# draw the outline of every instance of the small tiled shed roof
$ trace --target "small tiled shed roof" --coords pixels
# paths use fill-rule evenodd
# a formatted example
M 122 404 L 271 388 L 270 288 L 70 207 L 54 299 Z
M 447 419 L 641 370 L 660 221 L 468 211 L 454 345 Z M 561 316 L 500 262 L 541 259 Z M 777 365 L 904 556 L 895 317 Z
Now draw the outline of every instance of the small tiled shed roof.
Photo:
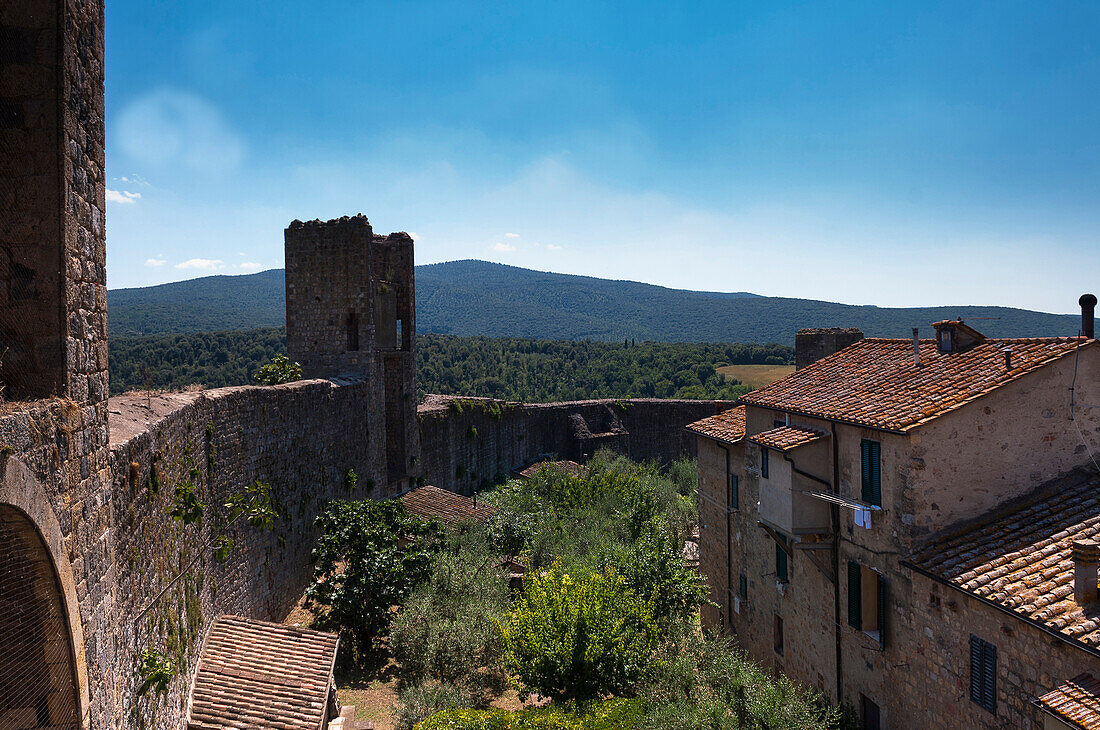
M 1035 701 L 1041 708 L 1073 727 L 1081 728 L 1085 730 L 1100 730 L 1100 680 L 1087 672 L 1077 676 L 1055 689 L 1039 698 Z
M 1032 493 L 971 522 L 964 523 L 923 546 L 906 562 L 964 591 L 993 602 L 1088 646 L 1100 648 L 1100 612 L 1095 606 L 1081 607 L 1074 599 L 1071 545 L 1075 540 L 1100 538 L 1100 477 L 1095 470 L 1080 468 Z
M 687 425 L 686 429 L 695 433 L 728 443 L 736 443 L 744 439 L 746 429 L 745 420 L 746 406 L 738 406 L 718 414 L 697 421 Z
M 261 728 L 277 730 L 320 730 L 327 719 L 330 687 L 338 640 L 336 635 L 233 616 L 222 616 L 213 624 L 203 649 L 193 683 L 188 726 L 189 730 L 226 730 L 244 728 Z
M 987 339 L 962 352 L 939 353 L 935 339 L 919 341 L 920 365 L 915 364 L 912 340 L 867 338 L 805 367 L 777 382 L 742 396 L 741 401 L 748 404 L 889 430 L 903 431 L 940 416 L 1077 350 L 1097 346 L 1096 340 L 1069 337 L 1065 338 Z M 1011 369 L 1006 369 L 1005 349 L 1011 349 Z
M 791 426 L 781 426 L 773 429 L 755 434 L 748 440 L 759 445 L 783 451 L 790 450 L 826 438 L 827 434 L 815 430 Z
M 526 478 L 532 478 L 540 471 L 545 468 L 556 469 L 572 476 L 583 476 L 587 471 L 588 468 L 572 460 L 562 460 L 558 461 L 539 461 L 518 472 L 520 476 Z
M 446 524 L 452 524 L 471 519 L 486 521 L 494 512 L 494 508 L 484 503 L 478 503 L 472 498 L 433 486 L 423 486 L 406 493 L 399 498 L 410 515 L 426 519 L 437 519 Z

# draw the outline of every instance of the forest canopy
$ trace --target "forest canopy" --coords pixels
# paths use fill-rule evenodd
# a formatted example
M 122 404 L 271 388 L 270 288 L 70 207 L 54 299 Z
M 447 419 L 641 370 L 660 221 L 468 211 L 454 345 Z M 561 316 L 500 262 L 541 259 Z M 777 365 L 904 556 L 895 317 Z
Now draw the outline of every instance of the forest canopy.
M 736 399 L 750 388 L 717 373 L 717 367 L 738 364 L 793 364 L 793 348 L 782 345 L 699 343 L 609 342 L 473 337 L 428 334 L 417 336 L 418 396 L 430 393 L 481 396 L 531 402 L 597 398 L 654 397 L 661 398 Z M 195 383 L 213 387 L 255 383 L 254 374 L 277 354 L 286 352 L 285 328 L 264 328 L 255 330 L 112 338 L 109 343 L 112 394 L 143 388 L 178 389 Z

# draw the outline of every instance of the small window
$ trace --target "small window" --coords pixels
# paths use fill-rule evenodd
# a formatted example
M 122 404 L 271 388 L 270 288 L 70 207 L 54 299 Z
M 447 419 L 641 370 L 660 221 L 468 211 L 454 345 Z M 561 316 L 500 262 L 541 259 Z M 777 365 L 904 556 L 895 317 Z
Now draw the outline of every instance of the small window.
M 878 705 L 864 695 L 860 693 L 860 707 L 859 711 L 862 730 L 881 730 L 881 726 L 880 709 Z
M 881 446 L 880 442 L 864 439 L 861 444 L 862 501 L 875 506 L 881 506 Z
M 769 453 L 766 447 L 760 446 L 760 468 L 761 476 L 768 479 L 769 465 Z
M 969 692 L 971 701 L 988 711 L 996 714 L 996 689 L 997 655 L 996 646 L 973 635 L 970 635 L 970 683 Z
M 788 556 L 786 547 L 789 543 L 787 538 L 782 535 L 778 535 L 780 542 L 777 542 L 775 548 L 776 572 L 777 580 L 784 582 L 788 582 Z
M 357 351 L 360 349 L 359 342 L 359 319 L 357 313 L 353 312 L 349 312 L 346 319 L 347 341 L 347 351 Z
M 848 567 L 848 622 L 850 626 L 865 633 L 881 645 L 885 647 L 886 599 L 886 580 L 876 572 L 849 560 Z
M 747 600 L 748 594 L 747 579 L 746 575 L 742 573 L 743 574 L 739 574 L 739 596 L 743 601 Z
M 783 620 L 778 614 L 774 614 L 774 629 L 773 631 L 774 649 L 777 654 L 782 655 L 784 654 Z
M 737 474 L 729 474 L 728 479 L 728 508 L 731 510 L 739 510 L 739 480 Z
M 784 427 L 787 425 L 785 421 L 786 420 L 774 420 L 773 423 L 773 427 L 775 428 L 779 428 Z
M 395 348 L 399 350 L 404 349 L 403 344 L 403 339 L 402 328 L 403 322 L 400 318 L 396 320 L 395 343 Z

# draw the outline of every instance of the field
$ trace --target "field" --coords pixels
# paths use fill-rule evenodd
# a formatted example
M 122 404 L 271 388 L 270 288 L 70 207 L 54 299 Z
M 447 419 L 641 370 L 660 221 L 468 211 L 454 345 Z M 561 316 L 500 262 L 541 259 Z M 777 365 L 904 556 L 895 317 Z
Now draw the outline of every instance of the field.
M 754 388 L 761 388 L 793 373 L 795 369 L 793 365 L 778 365 L 747 364 L 743 365 L 729 365 L 718 368 L 717 373 L 739 381 Z

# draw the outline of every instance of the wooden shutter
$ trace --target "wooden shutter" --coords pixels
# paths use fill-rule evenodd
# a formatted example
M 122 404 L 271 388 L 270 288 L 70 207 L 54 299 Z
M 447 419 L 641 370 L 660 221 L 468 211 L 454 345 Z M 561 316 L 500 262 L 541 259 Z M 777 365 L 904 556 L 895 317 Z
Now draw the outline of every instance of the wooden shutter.
M 870 442 L 871 448 L 871 462 L 872 504 L 880 507 L 882 503 L 881 492 L 881 444 L 878 442 Z
M 739 594 L 742 600 L 747 600 L 747 577 L 743 574 L 739 574 Z
M 862 606 L 861 583 L 861 569 L 860 564 L 850 561 L 848 563 L 848 621 L 849 625 L 858 630 L 862 630 Z
M 871 475 L 870 458 L 870 442 L 864 439 L 861 443 L 861 497 L 864 502 L 872 503 Z
M 761 464 L 761 476 L 768 479 L 769 463 L 769 454 L 766 447 L 760 446 Z
M 996 712 L 996 647 L 989 643 L 971 634 L 970 639 L 970 685 L 969 692 L 971 701 L 991 712 Z
M 776 572 L 778 580 L 783 581 L 788 581 L 788 567 L 787 554 L 783 546 L 776 543 Z
M 728 499 L 728 505 L 729 509 L 736 510 L 739 508 L 739 480 L 736 474 L 729 474 Z
M 883 576 L 877 575 L 877 593 L 878 615 L 877 615 L 879 635 L 879 642 L 881 647 L 885 648 L 886 642 L 886 629 L 887 603 L 886 582 Z

